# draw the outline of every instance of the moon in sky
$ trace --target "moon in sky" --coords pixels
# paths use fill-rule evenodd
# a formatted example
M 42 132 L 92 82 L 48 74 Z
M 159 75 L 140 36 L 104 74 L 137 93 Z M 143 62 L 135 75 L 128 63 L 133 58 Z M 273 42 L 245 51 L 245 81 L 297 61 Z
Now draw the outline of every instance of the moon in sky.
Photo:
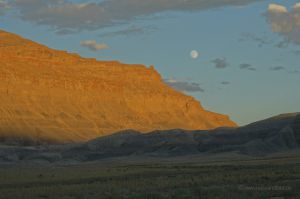
M 192 50 L 190 53 L 191 58 L 193 59 L 197 59 L 199 56 L 199 52 L 195 50 Z

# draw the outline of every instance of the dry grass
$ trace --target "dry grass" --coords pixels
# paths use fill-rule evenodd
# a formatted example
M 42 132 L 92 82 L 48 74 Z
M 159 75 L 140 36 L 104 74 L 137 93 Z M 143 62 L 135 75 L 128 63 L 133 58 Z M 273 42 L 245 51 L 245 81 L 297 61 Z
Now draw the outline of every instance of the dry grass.
M 287 198 L 300 198 L 300 167 L 299 162 L 300 158 L 294 157 L 281 157 L 268 159 L 263 161 L 256 159 L 245 161 L 234 161 L 216 164 L 182 163 L 171 164 L 169 163 L 160 164 L 130 165 L 118 165 L 106 166 L 99 164 L 65 167 L 21 168 L 12 168 L 0 169 L 0 198 L 7 199 L 28 199 L 43 198 L 47 199 L 66 198 L 141 198 L 236 198 L 270 198 L 274 197 Z

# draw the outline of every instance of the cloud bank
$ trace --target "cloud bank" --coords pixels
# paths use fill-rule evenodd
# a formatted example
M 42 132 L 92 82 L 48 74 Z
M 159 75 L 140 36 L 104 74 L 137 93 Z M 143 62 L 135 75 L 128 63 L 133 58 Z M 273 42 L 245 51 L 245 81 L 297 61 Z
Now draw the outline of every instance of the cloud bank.
M 105 0 L 98 2 L 94 0 L 83 3 L 75 3 L 68 0 L 12 0 L 11 5 L 19 11 L 20 17 L 24 20 L 32 22 L 39 25 L 47 25 L 52 27 L 59 33 L 71 33 L 83 30 L 96 30 L 104 27 L 127 23 L 132 20 L 150 17 L 156 14 L 173 11 L 186 12 L 190 12 L 227 6 L 242 6 L 253 2 L 264 1 L 262 0 L 150 0 L 145 1 L 137 0 Z

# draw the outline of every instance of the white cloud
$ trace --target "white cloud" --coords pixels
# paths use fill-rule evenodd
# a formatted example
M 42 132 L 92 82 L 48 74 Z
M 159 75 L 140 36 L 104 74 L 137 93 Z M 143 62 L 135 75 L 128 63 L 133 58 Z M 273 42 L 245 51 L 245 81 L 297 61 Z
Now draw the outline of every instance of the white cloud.
M 288 11 L 286 7 L 278 4 L 269 4 L 268 10 L 269 12 L 280 13 L 287 13 Z
M 296 3 L 293 8 L 296 9 L 300 9 L 300 3 Z
M 284 36 L 284 42 L 287 43 L 291 43 L 300 44 L 300 3 L 296 3 L 290 10 L 284 6 L 276 4 L 270 4 L 267 12 L 266 15 L 267 20 L 271 26 L 273 32 L 279 33 L 280 34 Z
M 81 41 L 80 44 L 81 46 L 86 47 L 91 50 L 94 51 L 99 51 L 105 49 L 106 49 L 109 47 L 105 44 L 99 44 L 94 40 L 84 40 L 86 41 Z

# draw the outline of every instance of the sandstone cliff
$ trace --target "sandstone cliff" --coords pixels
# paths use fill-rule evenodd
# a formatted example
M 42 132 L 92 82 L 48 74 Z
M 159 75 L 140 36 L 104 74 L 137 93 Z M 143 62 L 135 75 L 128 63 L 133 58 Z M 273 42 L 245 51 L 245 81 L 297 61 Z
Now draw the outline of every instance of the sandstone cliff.
M 9 137 L 16 138 L 24 137 L 39 140 L 45 140 L 57 142 L 82 141 L 126 129 L 133 129 L 144 132 L 156 130 L 179 128 L 188 129 L 211 129 L 221 126 L 236 126 L 233 122 L 226 116 L 204 110 L 200 104 L 193 97 L 187 96 L 171 88 L 165 84 L 157 71 L 152 67 L 148 68 L 142 65 L 133 65 L 123 64 L 116 61 L 101 61 L 83 58 L 78 55 L 52 49 L 10 33 L 0 30 L 0 137 L 5 138 Z

